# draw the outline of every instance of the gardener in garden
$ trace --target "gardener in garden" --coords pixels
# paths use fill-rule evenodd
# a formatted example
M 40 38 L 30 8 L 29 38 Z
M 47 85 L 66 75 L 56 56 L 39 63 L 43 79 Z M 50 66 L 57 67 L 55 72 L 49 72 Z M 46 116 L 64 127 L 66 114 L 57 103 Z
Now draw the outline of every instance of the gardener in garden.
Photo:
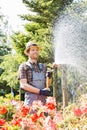
M 50 92 L 49 88 L 46 88 L 46 73 L 47 69 L 45 64 L 39 63 L 38 62 L 39 51 L 42 49 L 37 45 L 37 44 L 32 41 L 31 41 L 27 43 L 26 48 L 24 51 L 24 52 L 28 57 L 28 61 L 23 63 L 19 66 L 18 74 L 18 78 L 20 81 L 20 86 L 24 91 L 25 89 L 25 105 L 31 105 L 33 101 L 37 100 L 41 100 L 44 104 L 46 100 L 47 95 L 48 96 L 50 96 Z

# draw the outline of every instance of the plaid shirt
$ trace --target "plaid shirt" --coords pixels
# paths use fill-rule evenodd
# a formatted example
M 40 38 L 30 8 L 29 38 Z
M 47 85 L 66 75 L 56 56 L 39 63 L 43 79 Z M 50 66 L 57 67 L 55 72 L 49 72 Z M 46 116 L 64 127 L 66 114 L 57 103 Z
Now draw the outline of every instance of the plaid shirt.
M 18 74 L 18 80 L 23 79 L 27 79 L 27 81 L 29 84 L 32 80 L 32 71 L 30 67 L 25 63 L 27 62 L 22 63 L 19 67 Z M 40 72 L 40 68 L 39 68 L 38 64 L 32 64 L 32 67 L 34 71 L 39 72 Z M 41 64 L 43 65 L 43 72 L 45 75 L 46 77 L 46 71 L 47 69 L 45 64 Z

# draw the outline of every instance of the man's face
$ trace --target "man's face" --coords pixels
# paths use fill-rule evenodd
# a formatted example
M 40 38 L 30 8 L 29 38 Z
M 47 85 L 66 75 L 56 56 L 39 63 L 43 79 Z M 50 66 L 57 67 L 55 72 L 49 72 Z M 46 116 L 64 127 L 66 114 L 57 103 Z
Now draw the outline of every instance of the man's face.
M 37 46 L 31 46 L 29 52 L 28 51 L 28 56 L 32 59 L 38 59 L 39 51 L 39 50 Z

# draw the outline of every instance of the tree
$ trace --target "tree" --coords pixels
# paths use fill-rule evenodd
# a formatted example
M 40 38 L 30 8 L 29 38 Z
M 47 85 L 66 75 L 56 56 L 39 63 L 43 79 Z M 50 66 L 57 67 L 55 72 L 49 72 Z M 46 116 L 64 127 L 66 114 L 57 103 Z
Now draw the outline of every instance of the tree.
M 33 40 L 37 42 L 42 47 L 42 51 L 39 59 L 41 62 L 45 62 L 49 63 L 50 62 L 52 63 L 54 60 L 54 47 L 52 43 L 53 36 L 52 35 L 52 27 L 54 23 L 54 18 L 55 20 L 57 16 L 58 18 L 58 12 L 62 9 L 64 8 L 65 4 L 68 4 L 69 2 L 69 0 L 66 0 L 65 2 L 62 0 L 51 0 L 47 1 L 43 0 L 38 0 L 34 1 L 34 0 L 29 1 L 27 0 L 23 0 L 24 3 L 27 8 L 32 12 L 33 12 L 33 14 L 29 12 L 29 14 L 23 15 L 21 15 L 21 17 L 23 20 L 27 20 L 28 21 L 24 26 L 25 30 L 27 33 L 26 38 L 27 36 L 27 40 L 26 41 L 24 40 L 24 43 L 22 43 L 23 42 L 19 39 L 20 33 L 20 31 L 18 34 L 14 34 L 12 37 L 12 41 L 14 42 L 14 45 L 16 49 L 21 50 L 21 47 L 23 47 L 22 52 L 24 51 L 23 50 L 26 44 L 29 40 Z M 23 41 L 23 37 L 25 39 L 25 36 L 23 33 L 24 37 L 23 36 L 22 38 Z M 16 42 L 15 40 L 15 36 L 16 38 L 18 37 L 18 39 L 16 39 Z M 18 45 L 21 43 L 22 45 L 23 46 Z M 21 54 L 23 55 L 23 53 Z
M 19 90 L 18 75 L 17 70 L 18 72 L 18 68 L 21 63 L 24 59 L 21 55 L 15 55 L 10 54 L 3 56 L 3 62 L 1 63 L 1 67 L 2 67 L 4 71 L 0 77 L 0 80 L 3 81 L 7 82 L 7 86 L 9 86 L 9 87 L 14 89 Z M 20 61 L 19 59 L 20 57 Z
M 3 56 L 11 52 L 11 48 L 9 47 L 8 46 L 7 44 L 6 46 L 6 38 L 7 40 L 6 36 L 7 38 L 6 31 L 6 27 L 8 26 L 8 22 L 5 16 L 0 12 L 0 64 L 3 60 L 2 56 Z M 0 76 L 3 72 L 3 70 L 0 66 Z M 3 30 L 4 30 L 4 31 L 3 32 Z
M 7 35 L 8 25 L 8 21 L 6 17 L 0 12 L 0 79 L 1 79 L 2 76 L 5 70 L 2 65 L 2 64 L 4 60 L 3 56 L 4 57 L 6 55 L 11 53 L 11 48 L 8 46 L 7 41 Z M 4 95 L 7 91 L 8 93 L 9 88 L 8 86 L 8 89 L 5 90 L 5 89 L 7 85 L 7 83 L 6 79 L 4 80 L 0 80 L 0 86 L 1 90 L 0 88 L 0 95 Z

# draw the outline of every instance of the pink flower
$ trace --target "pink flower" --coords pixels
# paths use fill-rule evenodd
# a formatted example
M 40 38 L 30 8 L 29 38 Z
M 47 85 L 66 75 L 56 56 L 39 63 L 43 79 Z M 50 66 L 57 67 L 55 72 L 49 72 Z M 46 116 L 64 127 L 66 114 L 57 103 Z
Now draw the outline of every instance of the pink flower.
M 85 104 L 85 105 L 81 107 L 81 109 L 82 113 L 87 115 L 87 104 Z
M 23 118 L 21 122 L 20 123 L 20 124 L 22 127 L 23 128 L 27 127 L 32 128 L 34 127 L 34 124 L 30 118 Z
M 77 108 L 79 107 L 73 109 L 73 114 L 76 116 L 81 116 L 83 114 L 81 108 Z
M 47 103 L 51 103 L 55 105 L 56 107 L 56 101 L 54 97 L 47 97 L 46 102 Z
M 39 100 L 37 101 L 33 101 L 32 106 L 32 110 L 35 110 L 39 108 L 43 108 L 43 103 Z
M 45 120 L 44 126 L 44 130 L 56 130 L 56 125 L 54 121 L 49 117 L 51 116 L 48 116 Z
M 19 102 L 15 100 L 11 100 L 12 105 L 17 105 L 18 103 Z
M 61 113 L 57 112 L 56 112 L 54 117 L 53 120 L 56 124 L 62 120 L 63 120 L 63 117 Z

